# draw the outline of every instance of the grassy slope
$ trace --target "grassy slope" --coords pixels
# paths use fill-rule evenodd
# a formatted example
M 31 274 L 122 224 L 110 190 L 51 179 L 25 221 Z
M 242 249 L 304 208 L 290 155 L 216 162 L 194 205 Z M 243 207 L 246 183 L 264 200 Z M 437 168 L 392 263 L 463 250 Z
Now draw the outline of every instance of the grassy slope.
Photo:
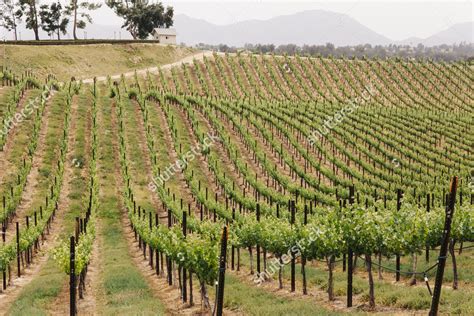
M 409 276 L 402 275 L 402 283 L 393 283 L 395 277 L 393 273 L 383 271 L 384 280 L 379 280 L 377 274 L 377 267 L 373 266 L 373 270 L 375 281 L 375 291 L 376 303 L 378 307 L 384 306 L 390 308 L 395 308 L 410 314 L 427 312 L 430 306 L 431 298 L 427 289 L 421 277 L 418 277 L 418 286 L 407 286 Z M 458 315 L 473 315 L 474 299 L 472 292 L 472 287 L 469 283 L 472 279 L 473 253 L 466 250 L 463 254 L 457 257 L 460 276 L 459 290 L 453 290 L 451 286 L 452 278 L 452 269 L 451 260 L 448 260 L 445 271 L 445 281 L 443 286 L 440 310 L 441 314 Z M 358 311 L 358 306 L 368 302 L 368 284 L 366 271 L 362 261 L 358 260 L 353 286 L 354 295 L 358 297 L 351 312 Z M 327 279 L 328 275 L 325 263 L 317 262 L 312 262 L 307 267 L 308 290 L 317 289 L 325 292 L 327 288 Z M 347 281 L 347 274 L 342 271 L 342 264 L 337 262 L 334 274 L 334 292 L 339 300 L 345 301 Z M 241 267 L 242 271 L 240 275 L 250 280 L 249 272 L 249 259 L 247 251 L 241 249 Z M 435 262 L 437 251 L 431 253 L 430 263 L 426 263 L 423 256 L 419 256 L 419 263 L 416 271 L 423 271 Z M 285 266 L 283 270 L 283 281 L 284 291 L 290 288 L 290 266 Z M 402 257 L 401 271 L 411 271 L 410 257 Z M 225 298 L 227 307 L 233 306 L 235 300 L 241 299 L 237 293 Z M 301 268 L 297 263 L 297 285 L 296 292 L 301 294 Z M 381 265 L 394 269 L 394 260 L 388 260 L 384 259 Z M 431 288 L 433 289 L 435 270 L 428 274 Z M 274 273 L 273 278 L 274 287 L 277 287 L 278 274 Z M 235 286 L 229 286 L 230 290 L 228 291 L 226 282 L 226 293 L 235 291 Z M 262 308 L 260 304 L 254 304 L 255 308 Z M 273 259 L 268 259 L 269 266 Z M 253 294 L 251 300 L 256 300 Z M 236 279 L 232 275 L 231 279 Z
M 174 62 L 193 53 L 193 49 L 155 44 L 126 44 L 122 45 L 98 44 L 99 45 L 55 46 L 6 46 L 7 65 L 15 72 L 20 73 L 26 70 L 32 70 L 38 77 L 43 77 L 51 73 L 55 74 L 59 80 L 65 80 L 73 76 L 77 79 L 83 79 L 101 75 L 116 74 Z M 0 65 L 3 65 L 3 53 L 0 59 Z
M 99 126 L 105 131 L 99 138 L 99 158 L 98 162 L 100 187 L 100 203 L 98 239 L 101 255 L 100 263 L 101 267 L 100 284 L 99 291 L 103 294 L 98 300 L 98 314 L 103 315 L 127 315 L 136 314 L 145 315 L 164 314 L 164 308 L 154 295 L 146 281 L 131 261 L 123 231 L 121 220 L 121 214 L 120 195 L 118 191 L 121 179 L 117 178 L 116 170 L 119 166 L 116 160 L 117 153 L 112 146 L 118 146 L 117 140 L 117 128 L 112 120 L 113 112 L 117 109 L 111 108 L 112 104 L 107 95 L 103 93 L 99 105 Z

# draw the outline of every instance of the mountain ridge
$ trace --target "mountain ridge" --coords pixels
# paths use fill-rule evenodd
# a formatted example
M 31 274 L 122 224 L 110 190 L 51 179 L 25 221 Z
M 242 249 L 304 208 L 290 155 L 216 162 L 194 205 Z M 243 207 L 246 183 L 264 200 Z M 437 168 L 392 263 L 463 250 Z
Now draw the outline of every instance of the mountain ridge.
M 252 19 L 224 25 L 213 24 L 203 19 L 190 17 L 183 14 L 175 15 L 175 25 L 178 43 L 184 43 L 189 46 L 201 43 L 214 45 L 225 44 L 229 46 L 243 47 L 245 43 L 256 44 L 273 44 L 277 46 L 282 44 L 311 45 L 324 45 L 329 42 L 337 46 L 352 46 L 361 44 L 382 45 L 387 45 L 391 44 L 416 46 L 421 43 L 425 46 L 434 46 L 444 44 L 458 44 L 462 42 L 473 43 L 474 21 L 455 24 L 426 38 L 410 37 L 403 40 L 396 41 L 374 31 L 348 15 L 324 10 L 306 10 L 294 14 L 282 15 L 264 20 Z M 95 23 L 87 26 L 85 30 L 78 30 L 78 37 L 92 39 L 132 39 L 129 33 L 118 25 L 103 25 Z M 32 30 L 26 30 L 22 24 L 19 31 L 23 40 L 34 39 Z M 71 39 L 71 27 L 68 34 L 61 37 L 65 39 Z M 44 39 L 49 37 L 41 30 L 40 37 Z
M 473 37 L 474 21 L 455 24 L 444 30 L 436 33 L 426 38 L 410 37 L 403 40 L 393 40 L 372 30 L 348 15 L 324 10 L 308 10 L 293 14 L 283 15 L 264 20 L 246 20 L 230 24 L 220 25 L 214 24 L 202 19 L 195 18 L 182 14 L 175 15 L 175 26 L 178 32 L 178 42 L 182 42 L 188 45 L 194 45 L 200 43 L 215 45 L 222 44 L 241 47 L 246 43 L 255 44 L 270 44 L 323 45 L 329 42 L 337 46 L 346 46 L 362 44 L 381 45 L 387 45 L 392 44 L 416 46 L 421 43 L 426 46 L 432 46 L 444 44 L 450 45 L 465 42 L 470 43 L 474 42 Z M 322 22 L 316 25 L 314 21 Z
M 182 14 L 176 15 L 174 24 L 178 32 L 178 41 L 191 45 L 200 43 L 213 44 L 226 44 L 232 46 L 242 46 L 247 43 L 256 44 L 272 43 L 278 45 L 291 43 L 296 45 L 313 44 L 324 44 L 330 42 L 336 45 L 356 45 L 364 40 L 371 44 L 387 45 L 392 41 L 386 37 L 371 30 L 354 19 L 347 15 L 324 10 L 312 10 L 310 11 L 303 11 L 295 14 L 283 15 L 264 20 L 248 20 L 226 25 L 216 25 L 201 19 L 196 19 Z M 314 20 L 322 22 L 315 24 Z

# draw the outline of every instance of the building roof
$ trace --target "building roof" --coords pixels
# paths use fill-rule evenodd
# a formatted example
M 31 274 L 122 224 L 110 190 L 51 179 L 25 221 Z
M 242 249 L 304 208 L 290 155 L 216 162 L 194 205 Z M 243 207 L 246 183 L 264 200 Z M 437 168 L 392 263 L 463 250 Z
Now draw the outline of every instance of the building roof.
M 176 36 L 176 29 L 172 28 L 155 28 L 154 31 L 156 35 L 172 36 Z

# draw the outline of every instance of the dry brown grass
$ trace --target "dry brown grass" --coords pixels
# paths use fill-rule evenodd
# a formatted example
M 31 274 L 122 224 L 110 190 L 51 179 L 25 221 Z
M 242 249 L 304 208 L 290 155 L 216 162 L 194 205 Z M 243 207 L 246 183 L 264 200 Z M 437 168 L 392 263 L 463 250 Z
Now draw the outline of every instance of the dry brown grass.
M 194 53 L 194 49 L 167 45 L 139 43 L 135 44 L 112 44 L 49 46 L 6 45 L 6 63 L 10 69 L 17 73 L 27 70 L 31 70 L 40 78 L 52 73 L 60 80 L 66 80 L 73 76 L 77 79 L 83 79 L 98 76 L 109 75 L 172 63 Z M 3 52 L 0 57 L 0 65 L 4 64 Z

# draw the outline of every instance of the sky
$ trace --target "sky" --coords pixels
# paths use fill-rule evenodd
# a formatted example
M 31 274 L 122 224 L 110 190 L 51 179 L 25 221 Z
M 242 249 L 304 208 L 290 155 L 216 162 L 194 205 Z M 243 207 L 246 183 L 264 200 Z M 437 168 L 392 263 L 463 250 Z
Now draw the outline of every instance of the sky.
M 401 40 L 412 36 L 424 38 L 448 28 L 454 24 L 464 22 L 473 21 L 473 1 L 440 1 L 436 2 L 430 1 L 388 1 L 380 0 L 375 2 L 361 1 L 270 1 L 259 0 L 206 2 L 202 1 L 188 1 L 171 1 L 177 13 L 183 13 L 193 17 L 197 17 L 216 24 L 228 24 L 250 19 L 268 19 L 275 16 L 295 13 L 301 11 L 318 9 L 347 14 L 373 30 L 394 40 Z
M 211 23 L 223 25 L 251 19 L 265 20 L 281 15 L 285 15 L 307 10 L 324 10 L 347 14 L 371 29 L 393 40 L 401 40 L 411 37 L 425 38 L 448 28 L 452 25 L 459 23 L 473 21 L 473 1 L 467 0 L 435 1 L 425 1 L 421 0 L 411 1 L 404 0 L 400 1 L 389 0 L 367 1 L 356 0 L 336 1 L 319 1 L 299 0 L 295 1 L 283 0 L 275 1 L 259 0 L 231 1 L 227 0 L 213 1 L 191 0 L 176 0 L 174 1 L 162 1 L 165 6 L 172 5 L 175 10 L 175 14 L 185 14 L 192 17 L 203 19 Z M 111 9 L 105 6 L 92 13 L 95 23 L 105 25 L 121 25 L 121 19 L 115 16 Z M 55 0 L 39 0 L 41 4 L 53 2 Z

